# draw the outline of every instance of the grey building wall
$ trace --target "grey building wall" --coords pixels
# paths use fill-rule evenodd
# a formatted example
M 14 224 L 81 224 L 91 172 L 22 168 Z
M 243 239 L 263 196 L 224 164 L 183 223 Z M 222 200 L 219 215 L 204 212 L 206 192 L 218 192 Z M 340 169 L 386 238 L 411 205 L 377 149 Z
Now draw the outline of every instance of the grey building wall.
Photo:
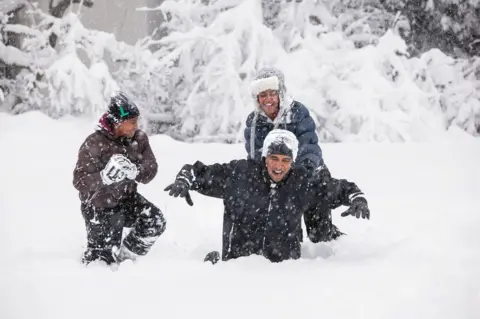
M 158 7 L 163 0 L 94 0 L 94 4 L 93 8 L 81 7 L 77 5 L 73 5 L 68 9 L 79 14 L 85 27 L 100 30 L 114 34 L 118 40 L 123 41 L 129 44 L 134 44 L 137 40 L 150 34 L 161 22 L 161 15 L 157 12 L 138 11 L 137 8 L 146 7 Z M 40 8 L 47 12 L 48 5 L 51 0 L 38 0 Z M 54 0 L 54 4 L 58 2 L 58 0 Z

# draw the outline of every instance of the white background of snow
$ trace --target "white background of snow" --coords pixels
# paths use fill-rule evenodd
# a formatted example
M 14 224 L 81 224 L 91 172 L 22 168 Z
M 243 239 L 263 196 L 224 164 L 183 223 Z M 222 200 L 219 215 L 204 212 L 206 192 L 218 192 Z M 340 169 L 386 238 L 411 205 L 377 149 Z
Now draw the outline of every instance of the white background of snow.
M 445 137 L 442 143 L 359 143 L 323 144 L 324 157 L 333 174 L 356 182 L 367 194 L 372 214 L 370 221 L 339 217 L 341 209 L 334 212 L 334 222 L 348 235 L 337 242 L 328 244 L 304 243 L 302 260 L 271 264 L 260 257 L 251 257 L 212 266 L 202 262 L 207 252 L 221 247 L 222 201 L 192 194 L 195 206 L 190 207 L 183 200 L 171 198 L 163 191 L 184 163 L 190 163 L 197 159 L 210 163 L 244 157 L 243 145 L 199 144 L 183 144 L 164 136 L 152 136 L 151 143 L 160 165 L 157 177 L 150 185 L 140 186 L 140 192 L 162 209 L 167 219 L 167 230 L 147 256 L 135 264 L 125 263 L 116 272 L 101 266 L 85 268 L 79 263 L 85 234 L 76 191 L 72 185 L 72 173 L 79 145 L 92 130 L 94 123 L 71 118 L 54 121 L 36 112 L 14 117 L 0 113 L 0 175 L 0 315 L 1 319 L 129 318 L 305 318 L 476 319 L 480 317 L 480 215 L 478 210 L 480 141 L 467 137 L 451 139 Z

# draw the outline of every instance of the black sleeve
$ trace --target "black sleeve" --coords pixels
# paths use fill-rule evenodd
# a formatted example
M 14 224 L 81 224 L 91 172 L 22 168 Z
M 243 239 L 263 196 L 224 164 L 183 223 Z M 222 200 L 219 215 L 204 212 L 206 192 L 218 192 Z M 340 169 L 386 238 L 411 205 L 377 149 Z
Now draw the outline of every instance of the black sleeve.
M 221 164 L 206 165 L 199 161 L 192 165 L 185 165 L 179 173 L 178 172 L 177 178 L 181 178 L 187 175 L 191 184 L 190 189 L 198 192 L 204 195 L 217 198 L 224 198 L 226 193 L 227 185 L 230 184 L 234 174 L 235 169 L 239 161 L 234 160 L 229 163 Z
M 314 191 L 314 202 L 316 203 L 322 201 L 326 202 L 331 209 L 337 208 L 343 205 L 346 206 L 350 206 L 353 199 L 358 196 L 363 196 L 362 192 L 356 184 L 345 179 L 336 179 L 326 175 L 315 174 L 317 175 L 310 180 L 310 186 Z

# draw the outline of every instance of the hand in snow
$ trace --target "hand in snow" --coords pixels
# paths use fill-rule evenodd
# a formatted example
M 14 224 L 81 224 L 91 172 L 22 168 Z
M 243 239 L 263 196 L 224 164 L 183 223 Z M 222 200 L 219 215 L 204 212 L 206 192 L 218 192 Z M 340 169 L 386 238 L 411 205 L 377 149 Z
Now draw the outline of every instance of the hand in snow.
M 363 197 L 357 197 L 352 200 L 350 207 L 345 212 L 340 215 L 343 217 L 345 217 L 349 215 L 356 216 L 356 218 L 360 218 L 360 216 L 364 219 L 369 219 L 370 215 L 370 213 L 366 199 Z
M 187 203 L 191 206 L 193 206 L 193 202 L 191 198 L 189 192 L 190 186 L 189 181 L 183 178 L 177 178 L 176 181 L 165 188 L 164 191 L 170 191 L 169 194 L 171 196 L 177 197 L 179 196 L 186 199 Z

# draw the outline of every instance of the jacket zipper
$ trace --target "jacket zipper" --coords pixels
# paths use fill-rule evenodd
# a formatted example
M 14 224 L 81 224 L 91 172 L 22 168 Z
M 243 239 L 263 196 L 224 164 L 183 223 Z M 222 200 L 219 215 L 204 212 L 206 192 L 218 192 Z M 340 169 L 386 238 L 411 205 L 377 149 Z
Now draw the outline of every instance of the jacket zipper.
M 227 250 L 229 254 L 231 251 L 231 246 L 233 234 L 234 226 L 235 228 L 235 223 L 232 223 L 232 225 L 231 229 L 229 233 L 229 241 L 228 250 Z
M 269 200 L 269 204 L 267 214 L 265 218 L 265 223 L 264 230 L 262 247 L 262 251 L 266 250 L 265 249 L 266 235 L 266 230 L 268 225 L 269 215 L 270 217 L 270 212 L 272 208 L 272 199 L 276 192 L 276 187 L 277 185 L 271 182 L 270 187 Z

